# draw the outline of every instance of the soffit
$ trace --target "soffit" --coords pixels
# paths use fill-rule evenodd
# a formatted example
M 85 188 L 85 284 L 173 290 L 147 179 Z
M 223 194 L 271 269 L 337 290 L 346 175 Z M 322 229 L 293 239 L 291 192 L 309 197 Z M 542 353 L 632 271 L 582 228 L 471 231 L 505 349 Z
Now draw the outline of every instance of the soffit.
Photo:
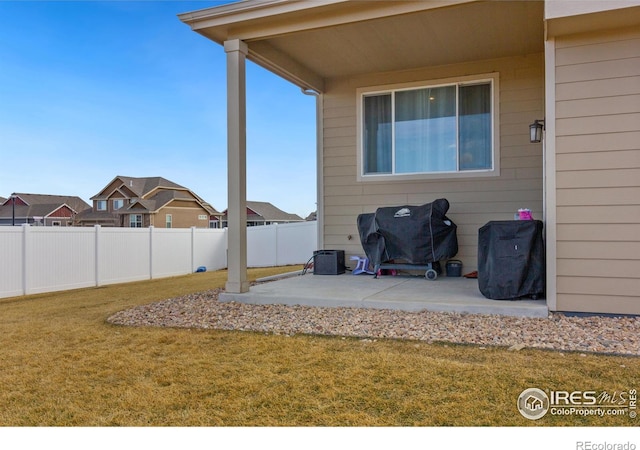
M 240 39 L 248 43 L 250 59 L 302 87 L 322 91 L 325 80 L 371 73 L 384 72 L 542 52 L 544 35 L 544 1 L 516 1 L 424 2 L 347 2 L 331 3 L 315 21 L 309 17 L 310 11 L 301 11 L 231 24 L 191 24 L 193 29 L 219 43 L 229 39 Z M 362 10 L 366 7 L 374 8 L 374 12 L 367 14 Z M 404 5 L 404 9 L 398 14 L 397 5 Z

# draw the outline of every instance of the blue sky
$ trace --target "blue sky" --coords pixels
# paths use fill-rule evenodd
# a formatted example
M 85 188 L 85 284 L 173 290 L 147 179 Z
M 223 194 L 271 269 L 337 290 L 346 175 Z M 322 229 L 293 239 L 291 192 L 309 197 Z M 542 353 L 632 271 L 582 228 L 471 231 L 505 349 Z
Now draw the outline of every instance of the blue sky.
M 140 177 L 161 176 L 191 189 L 219 210 L 227 208 L 226 141 L 226 56 L 221 46 L 192 31 L 177 18 L 177 14 L 227 3 L 219 1 L 64 1 L 0 1 L 0 196 L 7 197 L 13 192 L 80 196 L 87 202 L 117 175 Z M 300 89 L 250 62 L 247 67 L 247 200 L 270 202 L 284 210 L 304 217 L 316 209 L 315 98 L 301 94 Z

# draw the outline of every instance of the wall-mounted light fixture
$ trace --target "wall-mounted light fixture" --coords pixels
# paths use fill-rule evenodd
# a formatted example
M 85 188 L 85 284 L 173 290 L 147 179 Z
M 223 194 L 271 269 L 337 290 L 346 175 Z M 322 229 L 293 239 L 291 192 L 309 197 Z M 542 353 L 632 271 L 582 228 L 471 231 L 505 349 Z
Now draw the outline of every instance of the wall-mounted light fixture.
M 530 143 L 537 143 L 541 142 L 544 126 L 544 120 L 535 120 L 530 126 Z

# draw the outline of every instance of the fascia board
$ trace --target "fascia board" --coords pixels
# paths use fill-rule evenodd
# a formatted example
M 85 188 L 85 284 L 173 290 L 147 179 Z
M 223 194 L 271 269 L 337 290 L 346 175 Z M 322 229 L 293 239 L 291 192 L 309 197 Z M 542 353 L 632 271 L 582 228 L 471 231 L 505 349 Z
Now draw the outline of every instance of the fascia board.
M 220 6 L 178 15 L 180 20 L 191 26 L 192 30 L 197 31 L 221 44 L 226 40 L 237 39 L 248 41 L 267 38 L 297 32 L 339 25 L 390 16 L 450 6 L 477 1 L 469 0 L 410 1 L 406 2 L 386 1 L 320 0 L 315 1 L 301 0 L 256 0 Z

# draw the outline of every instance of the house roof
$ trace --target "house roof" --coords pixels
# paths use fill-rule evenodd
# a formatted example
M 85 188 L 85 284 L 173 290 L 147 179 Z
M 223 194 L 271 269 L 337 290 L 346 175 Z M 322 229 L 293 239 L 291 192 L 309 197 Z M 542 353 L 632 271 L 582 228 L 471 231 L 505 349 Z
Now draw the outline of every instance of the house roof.
M 188 201 L 198 203 L 211 215 L 220 214 L 209 204 L 205 202 L 199 201 L 199 198 L 195 198 L 186 191 L 166 190 L 162 190 L 149 198 L 141 198 L 127 208 L 127 212 L 133 209 L 142 209 L 148 212 L 156 212 L 173 201 L 175 200 Z
M 300 216 L 283 211 L 272 204 L 268 202 L 248 201 L 246 203 L 248 209 L 252 211 L 257 215 L 261 216 L 265 221 L 276 222 L 280 221 L 282 222 L 305 221 Z M 225 209 L 224 214 L 226 215 L 227 211 Z
M 210 215 L 218 215 L 222 214 L 211 205 L 196 194 L 187 188 L 162 177 L 139 177 L 117 176 L 112 180 L 99 193 L 91 198 L 92 200 L 108 198 L 114 191 L 109 189 L 115 182 L 120 181 L 119 185 L 114 189 L 119 189 L 124 188 L 132 193 L 131 197 L 136 197 L 138 200 L 127 209 L 135 208 L 139 209 L 141 207 L 149 212 L 155 212 L 173 200 L 188 200 L 198 202 Z
M 300 0 L 248 0 L 178 15 L 180 19 L 195 31 L 220 44 L 228 40 L 239 39 L 247 44 L 249 59 L 303 88 L 323 92 L 325 83 L 333 78 L 411 69 L 543 52 L 544 38 L 544 1 L 489 1 L 467 0 L 415 1 L 316 0 L 312 2 Z
M 79 213 L 91 207 L 80 198 L 76 196 L 67 196 L 40 194 L 18 193 L 13 194 L 22 201 L 15 204 L 15 212 L 16 217 L 45 217 L 49 215 L 65 205 L 71 209 L 74 213 Z M 5 200 L 0 208 L 0 217 L 13 217 L 14 211 L 10 198 Z
M 76 217 L 77 220 L 85 222 L 98 222 L 117 223 L 119 222 L 119 218 L 118 214 L 105 211 L 93 211 L 92 209 L 88 209 L 78 214 Z
M 104 189 L 90 199 L 100 199 L 112 193 L 106 191 L 115 181 L 120 180 L 122 185 L 139 197 L 144 197 L 156 189 L 160 187 L 168 189 L 187 190 L 187 188 L 162 177 L 138 177 L 116 176 L 112 181 L 108 183 Z

